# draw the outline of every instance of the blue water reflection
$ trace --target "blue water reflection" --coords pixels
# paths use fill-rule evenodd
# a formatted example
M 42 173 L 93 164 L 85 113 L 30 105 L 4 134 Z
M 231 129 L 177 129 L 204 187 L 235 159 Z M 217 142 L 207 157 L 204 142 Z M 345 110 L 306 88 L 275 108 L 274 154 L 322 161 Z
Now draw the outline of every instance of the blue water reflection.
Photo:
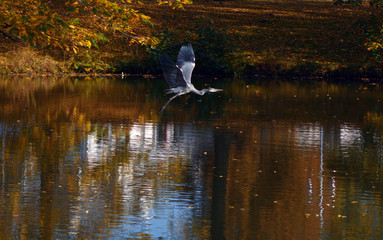
M 110 218 L 120 218 L 115 224 L 111 224 L 111 229 L 103 229 L 112 236 L 144 236 L 172 238 L 183 238 L 184 234 L 192 230 L 195 219 L 201 219 L 201 228 L 208 224 L 204 210 L 207 199 L 207 195 L 203 188 L 206 184 L 204 178 L 204 169 L 207 163 L 207 153 L 212 154 L 213 146 L 212 132 L 205 128 L 199 128 L 189 124 L 183 125 L 171 124 L 161 125 L 150 123 L 134 123 L 130 125 L 121 124 L 117 127 L 128 131 L 115 131 L 111 124 L 97 126 L 86 136 L 78 153 L 79 157 L 78 161 L 82 163 L 78 175 L 79 186 L 83 185 L 82 181 L 92 181 L 77 192 L 75 211 L 71 212 L 70 220 L 72 232 L 80 232 L 85 228 L 82 224 L 84 219 L 95 219 L 106 220 Z M 114 172 L 101 182 L 95 176 L 108 164 L 114 164 Z M 119 153 L 125 155 L 115 163 L 113 157 Z M 116 193 L 110 196 L 104 195 L 113 188 Z M 200 140 L 198 136 L 202 130 L 205 137 Z M 99 216 L 100 212 L 108 216 Z M 106 189 L 100 188 L 101 184 Z M 118 206 L 118 212 L 114 208 Z M 104 133 L 98 136 L 100 132 Z
M 210 128 L 196 126 L 189 124 L 158 124 L 149 122 L 126 124 L 92 124 L 91 129 L 79 139 L 78 144 L 71 146 L 70 151 L 54 154 L 53 155 L 59 165 L 51 167 L 54 172 L 43 172 L 42 166 L 38 166 L 39 161 L 50 161 L 45 156 L 35 156 L 33 143 L 29 143 L 21 158 L 12 153 L 2 153 L 2 185 L 3 199 L 7 199 L 18 206 L 22 206 L 22 212 L 10 210 L 13 217 L 26 219 L 13 219 L 21 225 L 12 227 L 15 235 L 32 237 L 47 236 L 61 238 L 84 238 L 106 236 L 119 238 L 123 236 L 139 237 L 148 236 L 155 238 L 177 239 L 195 235 L 194 227 L 209 228 L 208 207 L 208 195 L 206 189 L 206 167 L 213 156 L 213 136 Z M 12 145 L 12 138 L 19 138 L 18 133 L 27 131 L 27 126 L 19 125 L 17 131 L 13 131 L 13 126 L 2 126 L 2 150 L 7 149 L 7 144 Z M 47 212 L 54 211 L 48 224 L 53 224 L 54 229 L 50 229 L 51 233 L 39 226 L 41 215 L 49 214 L 41 209 L 48 207 Z M 12 162 L 19 160 L 22 164 L 22 172 L 17 176 L 5 171 L 13 168 Z M 9 197 L 16 193 L 21 199 L 14 202 Z M 3 178 L 16 178 L 14 184 Z M 27 226 L 28 232 L 23 234 L 22 229 Z M 44 175 L 48 175 L 48 181 L 44 181 Z M 203 131 L 204 139 L 199 137 Z M 28 212 L 28 216 L 24 216 L 24 211 Z M 32 220 L 29 215 L 36 216 Z M 81 132 L 80 128 L 73 130 Z

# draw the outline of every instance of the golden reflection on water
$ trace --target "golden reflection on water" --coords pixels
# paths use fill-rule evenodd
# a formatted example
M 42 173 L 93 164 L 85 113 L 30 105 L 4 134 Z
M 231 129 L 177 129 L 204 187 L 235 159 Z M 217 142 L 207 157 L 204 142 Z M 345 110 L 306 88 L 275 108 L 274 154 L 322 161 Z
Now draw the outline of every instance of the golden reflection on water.
M 238 80 L 224 81 L 213 84 L 225 91 L 221 94 L 203 96 L 184 96 L 171 103 L 161 116 L 157 111 L 167 99 L 162 93 L 166 85 L 159 79 L 67 78 L 46 79 L 9 78 L 0 80 L 0 239 L 59 238 L 84 238 L 205 239 L 343 239 L 383 238 L 381 224 L 382 218 L 382 154 L 381 135 L 383 122 L 380 99 L 383 93 L 379 85 L 318 82 L 309 84 L 275 81 L 248 83 Z M 196 81 L 199 88 L 203 81 Z

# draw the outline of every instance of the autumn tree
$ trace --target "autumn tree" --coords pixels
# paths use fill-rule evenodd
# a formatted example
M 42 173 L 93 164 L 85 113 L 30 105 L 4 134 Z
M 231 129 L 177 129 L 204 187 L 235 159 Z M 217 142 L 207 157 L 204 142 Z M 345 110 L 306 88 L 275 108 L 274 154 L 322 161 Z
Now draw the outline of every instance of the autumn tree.
M 10 39 L 28 42 L 32 46 L 40 48 L 53 48 L 77 54 L 80 50 L 94 47 L 98 48 L 100 43 L 104 41 L 108 41 L 107 34 L 119 37 L 123 36 L 129 39 L 129 43 L 148 44 L 155 42 L 156 40 L 150 33 L 151 22 L 150 17 L 138 12 L 133 8 L 141 2 L 133 0 L 66 0 L 54 1 L 32 0 L 19 1 L 11 0 L 2 0 L 0 3 L 0 33 Z M 190 0 L 161 1 L 160 4 L 168 4 L 174 7 L 182 7 L 182 4 L 189 4 Z

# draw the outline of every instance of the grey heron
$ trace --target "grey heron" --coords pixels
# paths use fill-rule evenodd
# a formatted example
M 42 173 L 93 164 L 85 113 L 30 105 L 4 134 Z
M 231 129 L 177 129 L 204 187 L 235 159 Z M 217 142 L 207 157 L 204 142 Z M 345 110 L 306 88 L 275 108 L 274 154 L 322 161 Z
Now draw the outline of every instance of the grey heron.
M 208 88 L 200 90 L 197 90 L 191 82 L 191 78 L 192 72 L 195 66 L 195 57 L 193 49 L 190 43 L 181 47 L 177 59 L 176 64 L 171 60 L 167 54 L 160 55 L 159 57 L 164 76 L 164 77 L 170 88 L 164 91 L 167 94 L 174 93 L 172 94 L 176 94 L 170 98 L 162 107 L 159 112 L 162 112 L 171 101 L 175 98 L 182 95 L 187 93 L 192 92 L 201 96 L 208 92 L 216 92 L 223 91 L 222 89 Z

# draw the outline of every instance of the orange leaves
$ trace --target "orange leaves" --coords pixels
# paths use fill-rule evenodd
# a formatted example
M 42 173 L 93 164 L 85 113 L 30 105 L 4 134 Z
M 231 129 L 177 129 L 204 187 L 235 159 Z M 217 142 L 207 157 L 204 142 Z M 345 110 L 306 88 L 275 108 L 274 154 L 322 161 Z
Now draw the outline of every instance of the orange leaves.
M 109 41 L 105 35 L 129 39 L 129 43 L 134 43 L 143 44 L 155 42 L 155 38 L 151 36 L 151 28 L 153 25 L 150 20 L 150 17 L 139 12 L 132 8 L 133 0 L 122 0 L 118 1 L 108 0 L 66 0 L 65 4 L 59 8 L 55 6 L 50 7 L 45 1 L 37 0 L 13 1 L 15 0 L 2 0 L 0 4 L 0 30 L 15 39 L 21 39 L 33 46 L 41 48 L 50 47 L 61 49 L 65 51 L 69 51 L 76 54 L 83 50 L 93 47 L 98 48 L 101 42 Z M 185 3 L 190 3 L 190 0 L 175 0 L 170 3 L 175 6 L 180 6 Z M 136 0 L 133 4 L 141 4 Z
M 125 49 L 127 44 L 148 45 L 155 45 L 159 40 L 153 34 L 153 25 L 149 16 L 135 10 L 142 4 L 152 5 L 152 3 L 141 3 L 137 0 L 69 0 L 55 1 L 33 0 L 18 1 L 12 0 L 0 0 L 0 32 L 8 38 L 14 41 L 23 41 L 28 43 L 32 46 L 42 50 L 46 53 L 62 56 L 68 61 L 72 61 L 75 69 L 79 71 L 104 71 L 110 67 L 106 62 L 110 61 L 111 53 L 117 50 Z M 175 0 L 171 2 L 172 6 L 180 6 L 184 3 L 190 3 L 190 0 Z M 109 39 L 113 39 L 109 44 Z M 105 44 L 108 47 L 106 51 Z
M 65 45 L 61 40 L 61 33 L 63 28 L 68 28 L 68 24 L 58 16 L 58 14 L 50 9 L 47 5 L 38 0 L 15 1 L 5 0 L 2 1 L 0 17 L 3 23 L 0 27 L 2 31 L 7 33 L 12 37 L 21 39 L 36 47 L 57 46 L 64 49 Z

